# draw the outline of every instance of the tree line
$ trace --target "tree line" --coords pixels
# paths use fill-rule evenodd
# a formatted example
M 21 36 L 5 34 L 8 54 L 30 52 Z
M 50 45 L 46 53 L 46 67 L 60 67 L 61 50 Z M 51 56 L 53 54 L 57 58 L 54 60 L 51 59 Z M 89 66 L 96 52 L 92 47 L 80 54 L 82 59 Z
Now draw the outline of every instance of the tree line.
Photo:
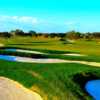
M 24 32 L 23 30 L 17 29 L 15 30 L 14 30 L 10 32 L 0 32 L 0 37 L 9 38 L 16 36 L 26 37 L 27 36 L 34 37 L 38 37 L 42 36 L 46 38 L 50 38 L 48 37 L 53 38 L 57 37 L 62 39 L 62 40 L 66 38 L 71 39 L 88 39 L 86 40 L 99 39 L 100 37 L 100 32 L 86 32 L 88 33 L 77 32 L 73 30 L 74 31 L 71 31 L 63 33 L 37 33 L 37 32 L 32 30 L 28 32 Z

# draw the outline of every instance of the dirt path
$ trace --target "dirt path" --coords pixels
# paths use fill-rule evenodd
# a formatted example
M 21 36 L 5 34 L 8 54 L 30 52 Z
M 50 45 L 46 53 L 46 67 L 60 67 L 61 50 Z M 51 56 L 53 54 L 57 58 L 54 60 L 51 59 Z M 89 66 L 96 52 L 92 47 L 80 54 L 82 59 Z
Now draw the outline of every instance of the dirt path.
M 43 100 L 40 95 L 34 92 L 32 92 L 32 91 L 25 88 L 17 82 L 14 81 L 4 77 L 0 77 L 0 100 Z

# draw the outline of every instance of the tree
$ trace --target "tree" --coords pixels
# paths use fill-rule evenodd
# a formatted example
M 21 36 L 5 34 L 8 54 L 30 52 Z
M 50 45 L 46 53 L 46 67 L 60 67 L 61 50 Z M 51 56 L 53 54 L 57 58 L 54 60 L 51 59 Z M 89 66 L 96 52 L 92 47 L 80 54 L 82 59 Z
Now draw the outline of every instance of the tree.
M 46 38 L 50 37 L 49 36 L 49 34 L 48 33 L 44 33 L 43 37 L 44 36 Z
M 25 33 L 21 30 L 20 29 L 16 29 L 15 31 L 15 35 L 24 36 Z
M 0 37 L 9 38 L 12 36 L 9 32 L 0 32 Z
M 66 34 L 64 33 L 59 33 L 56 35 L 60 38 L 66 38 Z
M 70 31 L 71 32 L 67 32 L 66 35 L 68 39 L 79 39 L 81 34 L 80 32 Z
M 48 35 L 52 38 L 53 38 L 57 37 L 57 33 L 51 33 Z
M 32 30 L 31 30 L 27 33 L 34 34 L 32 35 L 36 34 L 36 32 Z
M 88 41 L 94 40 L 92 39 L 94 38 L 93 34 L 92 34 L 88 32 L 89 33 L 85 33 L 84 38 L 85 39 Z
M 93 32 L 92 35 L 93 33 L 93 37 L 98 39 L 99 37 L 100 39 L 100 32 Z
M 36 31 L 30 30 L 28 33 L 32 36 L 38 37 L 37 36 L 37 35 Z

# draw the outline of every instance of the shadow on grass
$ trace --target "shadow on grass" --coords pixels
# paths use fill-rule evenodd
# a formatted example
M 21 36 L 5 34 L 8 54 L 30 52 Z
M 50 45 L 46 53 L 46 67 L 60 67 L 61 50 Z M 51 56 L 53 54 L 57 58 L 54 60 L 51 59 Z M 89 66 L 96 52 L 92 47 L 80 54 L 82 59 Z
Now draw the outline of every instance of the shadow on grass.
M 49 45 L 46 43 L 23 43 L 25 44 L 21 43 L 23 44 L 20 43 L 18 44 L 8 44 L 11 45 L 27 45 L 31 46 L 36 45 Z
M 46 53 L 51 54 L 63 54 L 70 53 L 74 53 L 76 52 L 66 51 L 54 50 L 42 49 L 33 49 L 25 48 L 17 47 L 13 46 L 15 47 L 8 46 L 6 47 L 0 47 L 0 50 L 11 49 L 15 49 L 26 50 L 37 51 Z M 20 43 L 19 45 L 21 45 Z
M 27 42 L 30 43 L 38 43 L 36 44 L 41 43 L 50 43 L 48 42 Z
M 88 97 L 92 98 L 86 90 L 85 88 L 86 84 L 88 81 L 100 79 L 100 73 L 99 73 L 95 71 L 93 72 L 94 71 L 90 71 L 88 72 L 83 72 L 75 74 L 72 79 L 77 86 L 79 86 L 79 87 L 83 92 L 84 97 L 85 96 L 90 96 Z
M 73 77 L 73 81 L 77 84 L 78 84 L 83 90 L 85 86 L 88 81 L 95 80 L 100 78 L 100 73 L 98 76 L 98 73 L 94 72 L 83 72 L 81 73 L 75 74 Z

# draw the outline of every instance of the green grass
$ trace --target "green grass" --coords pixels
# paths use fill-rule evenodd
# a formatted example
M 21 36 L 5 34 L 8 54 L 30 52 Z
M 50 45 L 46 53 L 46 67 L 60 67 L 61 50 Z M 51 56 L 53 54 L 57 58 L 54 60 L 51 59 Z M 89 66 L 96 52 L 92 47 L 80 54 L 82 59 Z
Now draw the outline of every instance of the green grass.
M 0 66 L 0 75 L 3 76 L 10 78 L 19 82 L 25 86 L 25 87 L 30 88 L 34 85 L 40 88 L 41 92 L 40 93 L 43 97 L 42 92 L 47 95 L 48 95 L 48 100 L 53 100 L 51 99 L 56 96 L 61 99 L 57 99 L 59 100 L 65 100 L 65 98 L 69 98 L 70 100 L 79 99 L 83 98 L 88 99 L 90 98 L 73 80 L 73 76 L 77 74 L 78 73 L 88 72 L 88 71 L 92 73 L 92 72 L 96 71 L 96 72 L 100 73 L 100 68 L 93 67 L 85 65 L 79 64 L 63 63 L 59 64 L 34 64 L 28 63 L 12 62 L 4 61 L 0 60 L 0 64 L 3 66 Z M 31 73 L 36 73 L 34 74 Z M 36 74 L 37 74 L 38 75 L 34 75 Z M 85 94 L 85 98 L 84 96 Z
M 81 76 L 81 73 L 86 79 L 88 75 L 86 73 L 91 72 L 89 73 L 95 74 L 96 77 L 100 78 L 100 68 L 95 67 L 86 65 L 70 63 L 65 63 L 53 64 L 55 63 L 49 64 L 40 64 L 30 63 L 12 62 L 0 60 L 0 75 L 3 76 L 7 77 L 16 81 L 17 81 L 22 84 L 26 87 L 32 89 L 32 87 L 37 87 L 39 88 L 34 91 L 41 93 L 40 94 L 44 99 L 46 95 L 48 99 L 49 100 L 67 100 L 65 99 L 72 100 L 82 100 L 80 99 L 88 100 L 92 100 L 92 99 L 81 86 L 81 82 L 79 85 L 73 78 L 77 75 L 80 75 L 77 77 Z M 90 41 L 80 40 L 75 41 L 75 43 L 71 44 L 64 44 L 61 42 L 60 42 L 58 38 L 54 39 L 41 38 L 21 37 L 14 37 L 16 38 L 6 39 L 0 38 L 0 43 L 5 44 L 5 47 L 9 47 L 24 48 L 29 50 L 33 50 L 49 53 L 49 54 L 44 55 L 47 56 L 49 58 L 57 58 L 69 60 L 73 60 L 88 61 L 100 62 L 100 45 L 99 40 Z M 88 56 L 77 57 L 71 56 L 69 56 L 59 55 L 64 53 L 78 53 L 87 55 Z M 30 55 L 32 54 L 15 52 L 16 53 L 12 53 L 14 56 L 14 54 L 22 56 L 22 55 L 27 56 L 32 56 Z M 1 50 L 0 49 L 0 53 L 9 54 L 10 56 L 11 52 L 5 52 Z
M 47 38 L 40 38 L 24 37 L 14 37 L 16 38 L 6 39 L 0 38 L 0 43 L 2 43 L 6 45 L 4 46 L 16 47 L 35 49 L 40 49 L 45 50 L 43 49 L 48 50 L 54 50 L 65 51 L 78 52 L 82 54 L 93 55 L 97 55 L 97 56 L 99 55 L 100 57 L 100 42 L 99 42 L 100 40 L 87 41 L 85 40 L 75 40 L 75 42 L 71 44 L 63 44 L 60 40 L 59 42 L 59 38 L 53 38 L 55 39 Z
M 79 52 L 64 51 L 54 50 L 47 50 L 43 49 L 45 50 L 37 49 L 30 49 L 26 48 L 25 50 L 39 51 L 45 53 L 49 53 L 47 54 L 38 54 L 26 53 L 22 52 L 24 53 L 20 52 L 14 51 L 5 51 L 5 49 L 10 48 L 12 47 L 5 47 L 0 49 L 0 54 L 15 55 L 16 56 L 29 57 L 44 58 L 56 58 L 68 60 L 76 60 L 83 61 L 96 62 L 100 62 L 100 56 L 94 55 L 96 56 L 92 55 L 80 56 L 74 56 L 60 55 L 62 54 L 77 53 Z M 15 47 L 14 49 L 22 49 L 23 51 L 23 48 L 19 48 Z

